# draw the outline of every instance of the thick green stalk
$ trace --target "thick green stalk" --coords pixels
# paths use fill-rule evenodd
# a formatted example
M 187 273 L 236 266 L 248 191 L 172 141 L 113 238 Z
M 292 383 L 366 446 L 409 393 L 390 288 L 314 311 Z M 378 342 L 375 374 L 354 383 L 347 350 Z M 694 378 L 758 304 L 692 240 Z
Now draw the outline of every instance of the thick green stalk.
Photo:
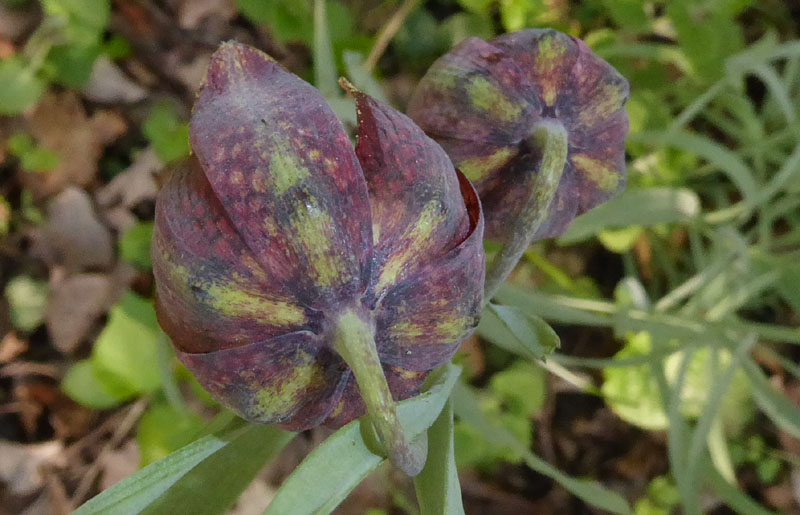
M 344 360 L 353 372 L 362 397 L 367 407 L 368 417 L 390 461 L 396 466 L 412 477 L 418 474 L 423 468 L 426 454 L 417 446 L 409 444 L 398 419 L 394 401 L 381 365 L 374 340 L 374 328 L 353 310 L 349 310 L 339 317 L 334 330 L 334 349 Z
M 550 206 L 555 195 L 566 161 L 568 144 L 566 131 L 561 123 L 554 120 L 541 120 L 533 129 L 528 141 L 533 150 L 541 155 L 538 173 L 531 175 L 526 184 L 529 194 L 527 202 L 520 212 L 505 243 L 491 263 L 486 276 L 484 302 L 488 303 L 513 270 L 548 215 Z

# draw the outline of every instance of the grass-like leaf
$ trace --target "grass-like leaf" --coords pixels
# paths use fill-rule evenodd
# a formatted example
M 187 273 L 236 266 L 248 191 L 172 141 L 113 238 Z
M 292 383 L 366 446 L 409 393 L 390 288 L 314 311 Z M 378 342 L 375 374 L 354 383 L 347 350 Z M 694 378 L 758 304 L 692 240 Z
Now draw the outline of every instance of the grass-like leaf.
M 484 312 L 477 330 L 480 335 L 502 348 L 528 359 L 542 359 L 560 346 L 560 339 L 553 329 L 541 318 L 535 315 L 523 312 L 518 308 L 511 306 L 488 304 Z
M 330 512 L 371 472 L 381 464 L 385 458 L 372 453 L 362 439 L 360 420 L 356 420 L 343 427 L 312 451 L 285 481 L 265 513 L 269 515 L 290 513 L 298 515 Z M 414 398 L 398 403 L 398 414 L 405 433 L 412 439 L 427 430 L 438 417 L 460 373 L 460 368 L 450 364 L 429 390 Z
M 622 496 L 603 487 L 596 481 L 574 478 L 566 474 L 534 454 L 524 445 L 515 438 L 508 430 L 489 421 L 481 411 L 477 398 L 468 386 L 460 383 L 452 390 L 451 399 L 455 413 L 459 418 L 481 434 L 486 439 L 496 444 L 507 448 L 519 454 L 530 468 L 544 475 L 553 479 L 566 489 L 586 502 L 611 513 L 626 514 L 631 512 L 629 506 Z
M 750 380 L 754 399 L 763 412 L 779 427 L 796 438 L 800 438 L 800 410 L 771 386 L 768 380 L 756 363 L 751 360 L 745 360 L 743 368 Z
M 454 454 L 453 423 L 453 410 L 451 404 L 447 403 L 437 419 L 428 431 L 428 455 L 425 467 L 422 471 L 414 480 L 415 489 L 420 507 L 421 515 L 463 515 L 464 511 Z
M 625 191 L 619 196 L 575 219 L 567 231 L 559 239 L 559 243 L 568 244 L 587 239 L 603 229 L 623 227 L 634 225 L 652 225 L 666 223 L 686 222 L 700 213 L 700 203 L 697 194 L 685 188 L 670 188 L 664 187 Z
M 167 511 L 153 510 L 162 513 L 223 513 L 248 484 L 268 458 L 276 453 L 293 436 L 272 426 L 256 425 L 248 425 L 227 431 L 221 435 L 208 435 L 146 467 L 88 501 L 76 511 L 76 515 L 101 514 L 105 515 L 139 513 L 163 506 Z M 188 502 L 195 509 L 185 511 Z

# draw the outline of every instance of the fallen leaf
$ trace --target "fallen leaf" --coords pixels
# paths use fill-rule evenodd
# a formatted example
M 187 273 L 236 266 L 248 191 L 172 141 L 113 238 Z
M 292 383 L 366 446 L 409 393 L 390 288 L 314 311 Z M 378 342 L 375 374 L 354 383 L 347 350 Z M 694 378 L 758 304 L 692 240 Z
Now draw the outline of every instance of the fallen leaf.
M 87 270 L 108 269 L 113 264 L 114 254 L 111 235 L 109 231 L 98 219 L 90 198 L 86 192 L 76 187 L 69 187 L 52 200 L 47 209 L 48 219 L 40 235 L 35 241 L 35 252 L 40 254 L 48 262 L 62 265 L 74 272 Z
M 29 117 L 29 130 L 39 145 L 59 154 L 59 163 L 55 168 L 47 173 L 21 172 L 21 181 L 39 197 L 48 196 L 59 192 L 67 185 L 88 186 L 94 179 L 98 170 L 98 162 L 105 146 L 125 132 L 127 125 L 124 119 L 119 115 L 110 111 L 98 111 L 89 119 L 77 95 L 73 92 L 68 91 L 61 93 L 49 93 L 44 96 Z
M 132 474 L 138 470 L 140 461 L 140 455 L 138 447 L 134 439 L 130 439 L 120 448 L 101 454 L 100 458 L 100 462 L 102 473 L 100 484 L 101 489 L 104 490 Z
M 21 339 L 13 332 L 8 332 L 0 342 L 0 364 L 12 362 L 11 361 L 16 357 L 26 351 L 28 347 L 27 341 Z
M 231 21 L 237 14 L 236 5 L 233 0 L 182 0 L 177 10 L 179 25 L 185 29 L 195 29 L 199 28 L 202 22 L 208 20 L 213 20 L 218 23 Z
M 239 497 L 235 505 L 228 513 L 228 515 L 258 515 L 263 513 L 276 494 L 276 490 L 261 479 L 259 477 L 249 485 L 242 493 Z
M 53 286 L 47 308 L 45 320 L 52 343 L 61 353 L 70 354 L 75 351 L 93 327 L 98 319 L 110 306 L 113 302 L 113 282 L 109 277 L 103 274 L 80 274 L 68 278 L 62 282 Z
M 105 56 L 100 56 L 94 63 L 88 83 L 83 91 L 84 96 L 89 100 L 106 103 L 114 103 L 118 102 L 131 103 L 141 100 L 147 95 L 147 90 L 132 80 L 122 72 L 118 66 Z
M 129 208 L 144 200 L 153 200 L 158 192 L 158 187 L 154 176 L 164 167 L 152 149 L 148 148 L 136 155 L 132 164 L 123 172 L 118 175 L 106 186 L 97 192 L 96 197 L 99 204 L 105 207 L 113 207 L 119 205 Z
M 0 441 L 0 454 L 3 458 L 0 462 L 0 479 L 13 494 L 20 495 L 29 495 L 35 492 L 43 486 L 45 478 L 41 472 L 41 466 L 63 466 L 63 444 L 59 441 L 53 441 L 37 444 L 20 444 L 12 442 Z

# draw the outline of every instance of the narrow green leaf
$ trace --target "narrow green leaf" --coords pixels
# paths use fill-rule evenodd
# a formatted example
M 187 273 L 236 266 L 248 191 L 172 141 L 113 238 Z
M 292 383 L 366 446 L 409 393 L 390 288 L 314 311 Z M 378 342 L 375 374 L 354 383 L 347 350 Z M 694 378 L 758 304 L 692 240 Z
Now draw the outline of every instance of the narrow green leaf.
M 141 513 L 155 515 L 169 513 L 190 513 L 194 515 L 208 515 L 225 514 L 268 461 L 275 456 L 294 438 L 295 434 L 281 430 L 274 426 L 253 425 L 251 430 L 233 441 L 225 448 L 207 458 L 185 475 Z
M 6 59 L 0 60 L 0 89 L 3 93 L 0 97 L 0 115 L 15 115 L 20 113 L 37 102 L 46 88 L 46 84 L 20 56 L 13 56 Z
M 560 346 L 560 339 L 553 329 L 541 318 L 535 315 L 523 312 L 518 307 L 492 304 L 488 304 L 477 328 L 479 334 L 498 346 L 528 359 L 542 359 Z
M 728 483 L 712 465 L 708 463 L 704 472 L 704 477 L 713 490 L 717 493 L 724 502 L 738 513 L 744 514 L 761 515 L 770 515 L 774 513 L 766 509 L 744 493 L 735 486 Z
M 337 73 L 335 60 L 333 54 L 331 41 L 326 13 L 326 0 L 314 0 L 314 44 L 313 49 L 314 53 L 313 57 L 314 75 L 315 84 L 324 97 L 327 98 L 340 95 L 340 90 L 337 84 Z
M 413 479 L 415 488 L 422 515 L 437 515 L 441 514 L 452 515 L 464 514 L 461 492 L 455 460 L 453 433 L 454 429 L 452 405 L 448 402 L 437 419 L 428 431 L 428 455 L 425 467 L 419 475 Z
M 700 203 L 697 194 L 689 189 L 661 187 L 663 188 L 634 189 L 628 190 L 617 197 L 595 208 L 590 212 L 576 218 L 564 234 L 557 240 L 562 244 L 569 244 L 586 239 L 605 229 L 635 225 L 645 226 L 666 223 L 686 222 L 700 213 Z
M 463 421 L 479 432 L 485 439 L 501 446 L 506 447 L 519 454 L 530 468 L 553 479 L 566 489 L 586 502 L 612 513 L 624 514 L 631 513 L 629 505 L 619 494 L 605 488 L 595 481 L 571 477 L 532 453 L 526 446 L 522 444 L 506 429 L 495 425 L 487 419 L 482 412 L 475 395 L 467 385 L 459 383 L 454 388 L 451 394 L 451 400 L 456 415 Z
M 266 435 L 274 428 L 268 426 L 248 425 L 230 430 L 219 436 L 213 435 L 206 436 L 154 463 L 146 467 L 89 500 L 75 511 L 75 515 L 100 514 L 108 515 L 138 513 L 148 506 L 200 463 L 239 439 L 255 433 Z M 220 480 L 220 472 L 215 470 L 215 475 L 209 479 L 209 483 Z
M 188 124 L 181 122 L 174 106 L 170 103 L 165 102 L 155 105 L 142 125 L 142 132 L 152 145 L 155 152 L 159 159 L 166 164 L 171 163 L 189 155 L 191 151 L 189 145 Z
M 95 378 L 91 362 L 87 359 L 75 363 L 66 373 L 62 382 L 61 387 L 65 394 L 73 400 L 86 407 L 97 410 L 109 409 L 120 404 L 121 400 L 106 390 L 102 383 Z
M 754 199 L 759 189 L 751 170 L 736 153 L 709 139 L 686 131 L 677 132 L 644 132 L 630 135 L 628 141 L 655 144 L 661 147 L 665 145 L 683 150 L 696 155 L 706 160 L 726 175 L 741 193 L 747 204 L 752 207 L 754 203 Z M 646 215 L 646 211 L 637 214 Z
M 756 402 L 763 412 L 779 427 L 796 438 L 800 438 L 800 410 L 771 386 L 768 380 L 757 364 L 750 359 L 746 359 L 742 365 L 751 383 L 753 396 Z
M 356 420 L 343 427 L 312 451 L 285 481 L 265 513 L 269 515 L 291 513 L 295 515 L 322 513 L 329 513 L 371 472 L 383 462 L 384 458 L 373 454 L 366 446 L 361 435 L 360 421 Z M 429 390 L 414 398 L 398 403 L 398 415 L 408 438 L 413 439 L 429 428 L 440 414 L 450 392 L 460 373 L 460 368 L 450 364 Z

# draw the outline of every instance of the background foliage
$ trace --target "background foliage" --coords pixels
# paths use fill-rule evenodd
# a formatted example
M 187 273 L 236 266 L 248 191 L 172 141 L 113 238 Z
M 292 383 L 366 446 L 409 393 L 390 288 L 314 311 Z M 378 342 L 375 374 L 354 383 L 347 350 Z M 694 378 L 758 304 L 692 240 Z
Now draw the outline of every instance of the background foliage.
M 800 138 L 800 41 L 795 39 L 800 14 L 791 2 L 739 0 L 491 0 L 215 1 L 8 0 L 0 5 L 0 278 L 4 299 L 0 314 L 0 463 L 45 464 L 47 473 L 0 465 L 0 504 L 29 510 L 44 499 L 65 508 L 76 506 L 141 465 L 147 467 L 81 509 L 163 512 L 190 501 L 199 514 L 226 511 L 247 486 L 256 500 L 239 504 L 276 513 L 331 510 L 371 473 L 370 478 L 342 505 L 341 512 L 432 513 L 458 509 L 456 463 L 467 513 L 541 512 L 584 513 L 587 506 L 641 514 L 797 511 L 800 462 Z M 426 469 L 416 492 L 363 446 L 357 422 L 325 440 L 274 493 L 287 474 L 327 434 L 320 429 L 295 438 L 274 428 L 243 425 L 217 406 L 175 360 L 153 314 L 149 251 L 158 170 L 188 154 L 187 111 L 207 58 L 219 40 L 236 38 L 263 48 L 322 90 L 341 119 L 351 123 L 355 113 L 334 82 L 342 74 L 367 92 L 403 108 L 417 80 L 433 60 L 465 38 L 546 25 L 580 37 L 631 81 L 628 188 L 621 196 L 578 219 L 561 239 L 534 244 L 477 329 L 455 360 L 463 368 L 444 371 L 422 398 L 404 403 L 401 413 L 417 434 L 433 423 L 429 438 L 441 442 L 440 469 Z M 129 464 L 116 473 L 110 463 Z M 347 448 L 350 461 L 337 461 Z

